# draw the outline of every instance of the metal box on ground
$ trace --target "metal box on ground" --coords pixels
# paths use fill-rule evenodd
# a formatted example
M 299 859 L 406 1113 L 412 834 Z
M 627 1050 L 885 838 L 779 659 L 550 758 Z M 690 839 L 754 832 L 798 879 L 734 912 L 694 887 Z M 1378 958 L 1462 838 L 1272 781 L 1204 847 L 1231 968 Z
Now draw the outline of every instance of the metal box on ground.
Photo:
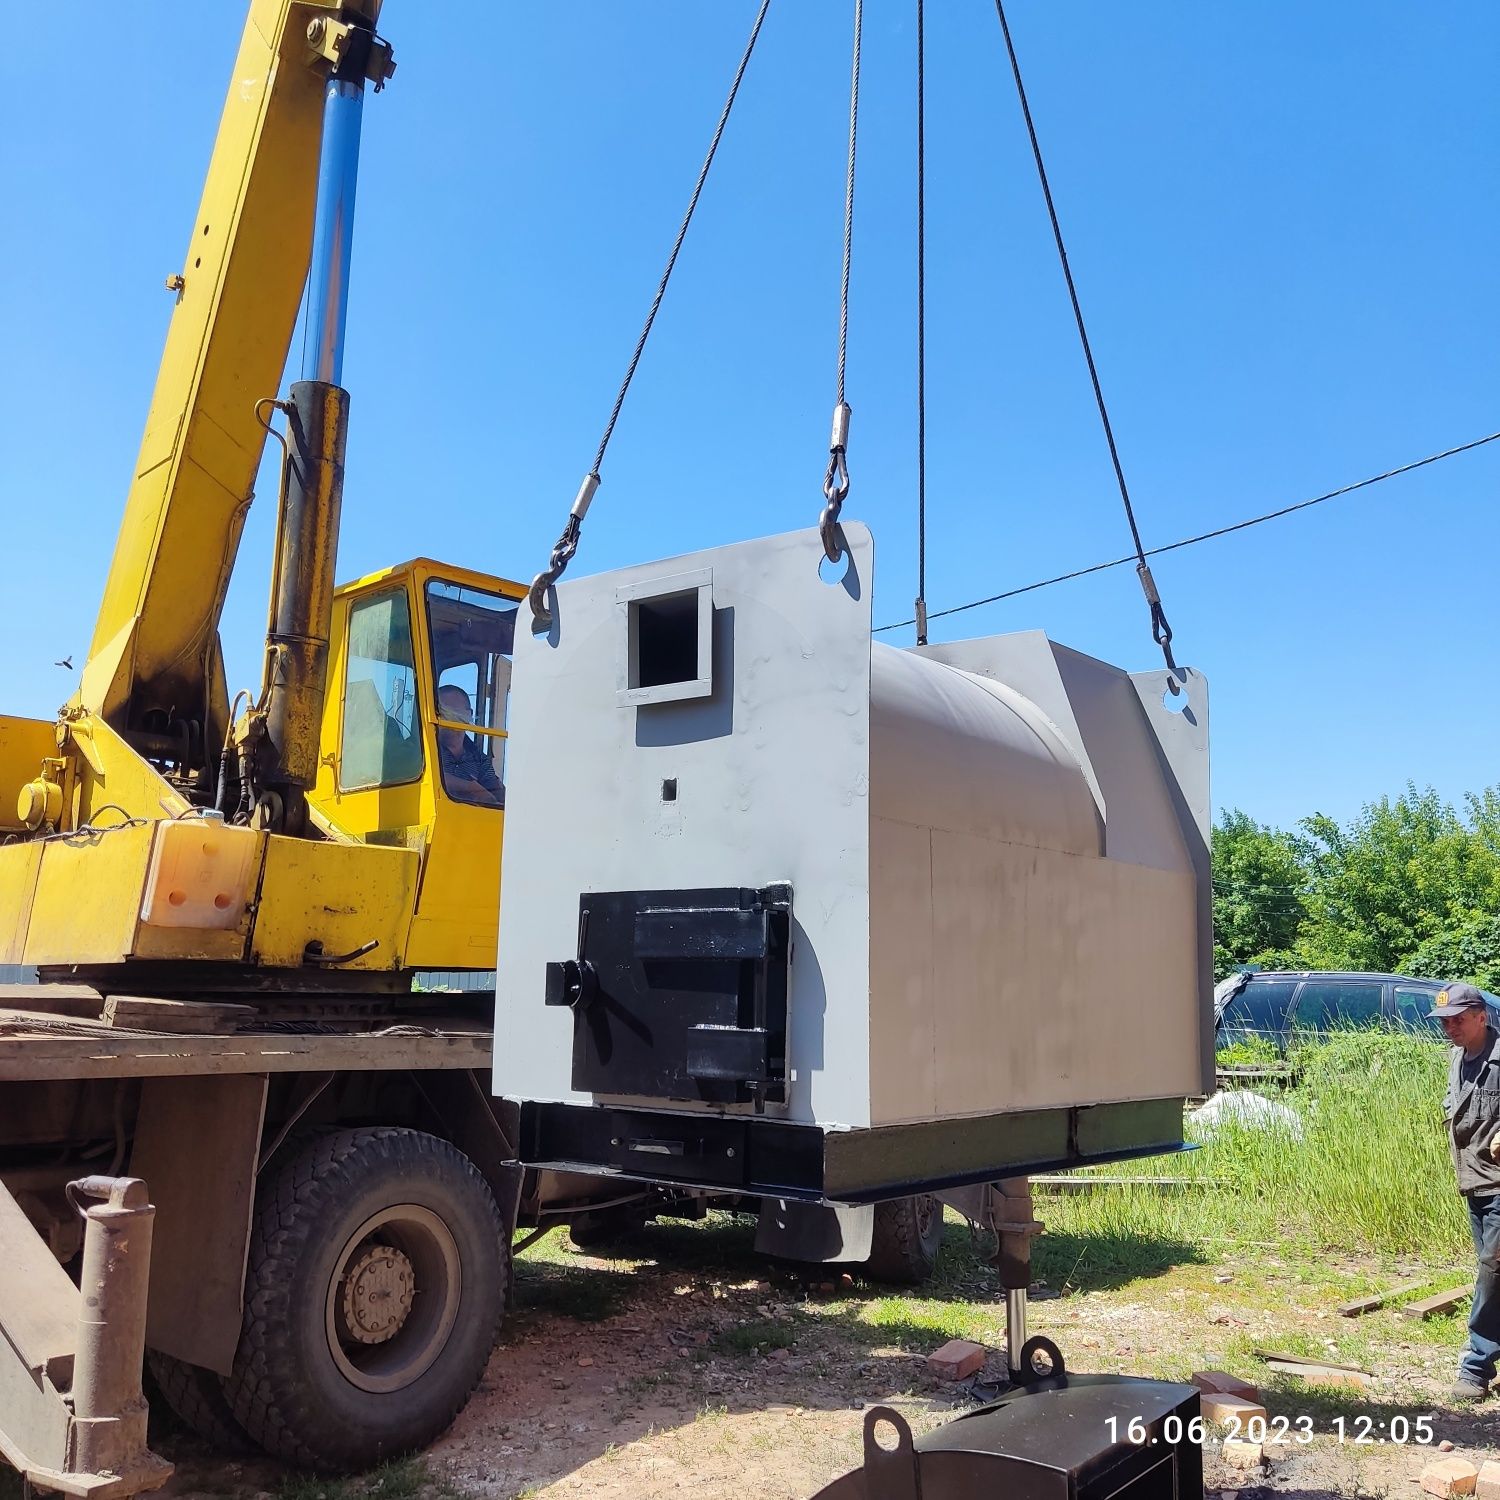
M 1181 1100 L 1203 1090 L 1211 1056 L 1206 684 L 1188 669 L 1172 707 L 1166 671 L 1130 675 L 1029 632 L 904 651 L 873 640 L 870 607 L 873 546 L 864 527 L 847 526 L 848 571 L 834 584 L 819 577 L 816 533 L 794 533 L 561 584 L 549 633 L 516 642 L 497 986 L 495 1092 L 521 1100 L 525 1161 L 782 1197 L 854 1201 L 1162 1150 L 1181 1144 Z
M 814 1500 L 966 1500 L 983 1495 L 1004 1495 L 1009 1500 L 1203 1500 L 1203 1466 L 1199 1394 L 1194 1387 L 1121 1376 L 1085 1375 L 1013 1390 L 998 1401 L 971 1411 L 914 1440 L 899 1415 L 881 1407 L 866 1413 L 865 1464 L 820 1490 Z M 898 1434 L 894 1447 L 883 1446 L 875 1430 L 884 1422 Z

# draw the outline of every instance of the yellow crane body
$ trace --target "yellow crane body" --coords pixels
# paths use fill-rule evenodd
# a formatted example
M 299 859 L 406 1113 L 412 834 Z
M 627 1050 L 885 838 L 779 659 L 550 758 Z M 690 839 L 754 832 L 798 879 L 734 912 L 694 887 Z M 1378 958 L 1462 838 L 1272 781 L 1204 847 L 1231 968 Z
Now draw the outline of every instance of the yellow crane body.
M 326 100 L 357 36 L 370 51 L 360 68 L 379 88 L 394 69 L 388 46 L 374 37 L 379 0 L 252 0 L 182 271 L 167 283 L 177 293 L 149 415 L 80 686 L 54 723 L 0 716 L 0 960 L 119 986 L 147 969 L 155 988 L 179 978 L 201 990 L 346 985 L 403 989 L 415 968 L 493 968 L 503 813 L 505 711 L 518 584 L 421 558 L 332 589 L 350 398 L 335 382 L 306 381 L 307 402 L 275 402 L 312 256 Z M 261 697 L 237 717 L 228 700 L 218 624 L 274 409 L 288 420 Z M 295 823 L 255 782 L 257 758 L 269 754 L 299 806 Z M 300 477 L 307 501 L 297 510 L 287 496 Z
M 445 788 L 439 734 L 468 734 L 491 746 L 494 764 L 502 754 L 510 640 L 523 585 L 421 558 L 342 586 L 334 598 L 328 692 L 324 697 L 317 783 L 308 798 L 321 838 L 299 838 L 194 819 L 191 804 L 96 715 L 60 722 L 0 717 L 0 807 L 11 809 L 44 759 L 58 763 L 59 833 L 0 846 L 0 963 L 82 968 L 175 960 L 303 971 L 337 958 L 341 970 L 403 973 L 418 968 L 490 968 L 494 961 L 504 807 L 465 801 Z M 437 697 L 439 677 L 465 676 L 479 696 L 479 725 L 445 719 Z

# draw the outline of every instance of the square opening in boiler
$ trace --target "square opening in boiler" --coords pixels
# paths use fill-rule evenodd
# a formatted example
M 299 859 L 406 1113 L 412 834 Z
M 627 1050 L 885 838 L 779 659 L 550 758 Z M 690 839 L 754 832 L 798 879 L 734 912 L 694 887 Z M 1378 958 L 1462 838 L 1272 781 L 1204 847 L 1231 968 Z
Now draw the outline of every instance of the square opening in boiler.
M 690 577 L 659 580 L 635 597 L 635 590 L 622 590 L 626 631 L 624 680 L 618 696 L 621 704 L 641 705 L 710 696 L 712 689 L 712 607 L 710 582 L 705 576 L 700 583 Z

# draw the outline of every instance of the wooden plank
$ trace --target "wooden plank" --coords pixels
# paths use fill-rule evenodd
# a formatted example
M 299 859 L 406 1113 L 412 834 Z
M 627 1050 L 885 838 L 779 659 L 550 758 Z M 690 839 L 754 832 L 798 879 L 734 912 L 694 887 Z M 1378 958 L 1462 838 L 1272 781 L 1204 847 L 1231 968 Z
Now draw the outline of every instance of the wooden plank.
M 76 1036 L 57 1033 L 0 1037 L 0 1081 L 331 1071 L 381 1071 L 467 1068 L 487 1071 L 492 1063 L 493 1039 L 489 1031 L 426 1035 L 405 1034 L 177 1036 L 158 1039 L 112 1034 L 102 1027 L 97 1034 Z
M 1472 1285 L 1466 1284 L 1433 1295 L 1402 1307 L 1399 1313 L 1404 1317 L 1421 1320 L 1452 1310 L 1472 1294 Z
M 1292 1368 L 1305 1367 L 1367 1375 L 1359 1366 L 1345 1365 L 1322 1358 L 1307 1357 L 1287 1352 L 1263 1349 L 1257 1349 L 1253 1351 L 1255 1357 L 1267 1363 L 1277 1363 Z
M 255 1007 L 244 1004 L 120 995 L 114 995 L 105 1000 L 102 1019 L 104 1025 L 115 1028 L 182 1033 L 227 1034 L 239 1025 L 252 1022 L 261 1014 Z
M 1255 1350 L 1256 1357 L 1264 1361 L 1270 1371 L 1313 1383 L 1363 1390 L 1372 1384 L 1373 1376 L 1357 1367 L 1277 1351 Z
M 1391 1302 L 1420 1290 L 1427 1282 L 1418 1280 L 1393 1287 L 1377 1293 L 1341 1304 L 1337 1310 L 1339 1315 L 1345 1317 L 1358 1317 L 1379 1309 Z
M 0 984 L 0 1009 L 15 1008 L 36 1013 L 97 1020 L 101 1013 L 104 1001 L 99 991 L 90 986 L 63 984 Z
M 1370 1387 L 1373 1377 L 1364 1372 L 1333 1365 L 1322 1365 L 1307 1363 L 1293 1363 L 1278 1359 L 1267 1360 L 1267 1367 L 1274 1372 L 1312 1383 L 1363 1390 Z

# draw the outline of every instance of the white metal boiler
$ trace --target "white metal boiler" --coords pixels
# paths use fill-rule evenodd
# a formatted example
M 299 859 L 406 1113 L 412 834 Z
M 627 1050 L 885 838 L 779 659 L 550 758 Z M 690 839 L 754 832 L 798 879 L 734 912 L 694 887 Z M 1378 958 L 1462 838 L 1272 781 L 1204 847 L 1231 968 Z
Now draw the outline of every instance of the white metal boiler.
M 518 635 L 511 691 L 494 1090 L 521 1102 L 523 1161 L 793 1199 L 855 1201 L 1169 1149 L 1181 1142 L 1182 1100 L 1207 1088 L 1212 1059 L 1207 692 L 1201 675 L 1184 668 L 1172 702 L 1166 670 L 1131 675 L 1028 632 L 904 651 L 871 637 L 872 540 L 863 526 L 845 526 L 849 568 L 840 582 L 823 581 L 816 532 L 792 533 L 560 584 L 548 634 Z

